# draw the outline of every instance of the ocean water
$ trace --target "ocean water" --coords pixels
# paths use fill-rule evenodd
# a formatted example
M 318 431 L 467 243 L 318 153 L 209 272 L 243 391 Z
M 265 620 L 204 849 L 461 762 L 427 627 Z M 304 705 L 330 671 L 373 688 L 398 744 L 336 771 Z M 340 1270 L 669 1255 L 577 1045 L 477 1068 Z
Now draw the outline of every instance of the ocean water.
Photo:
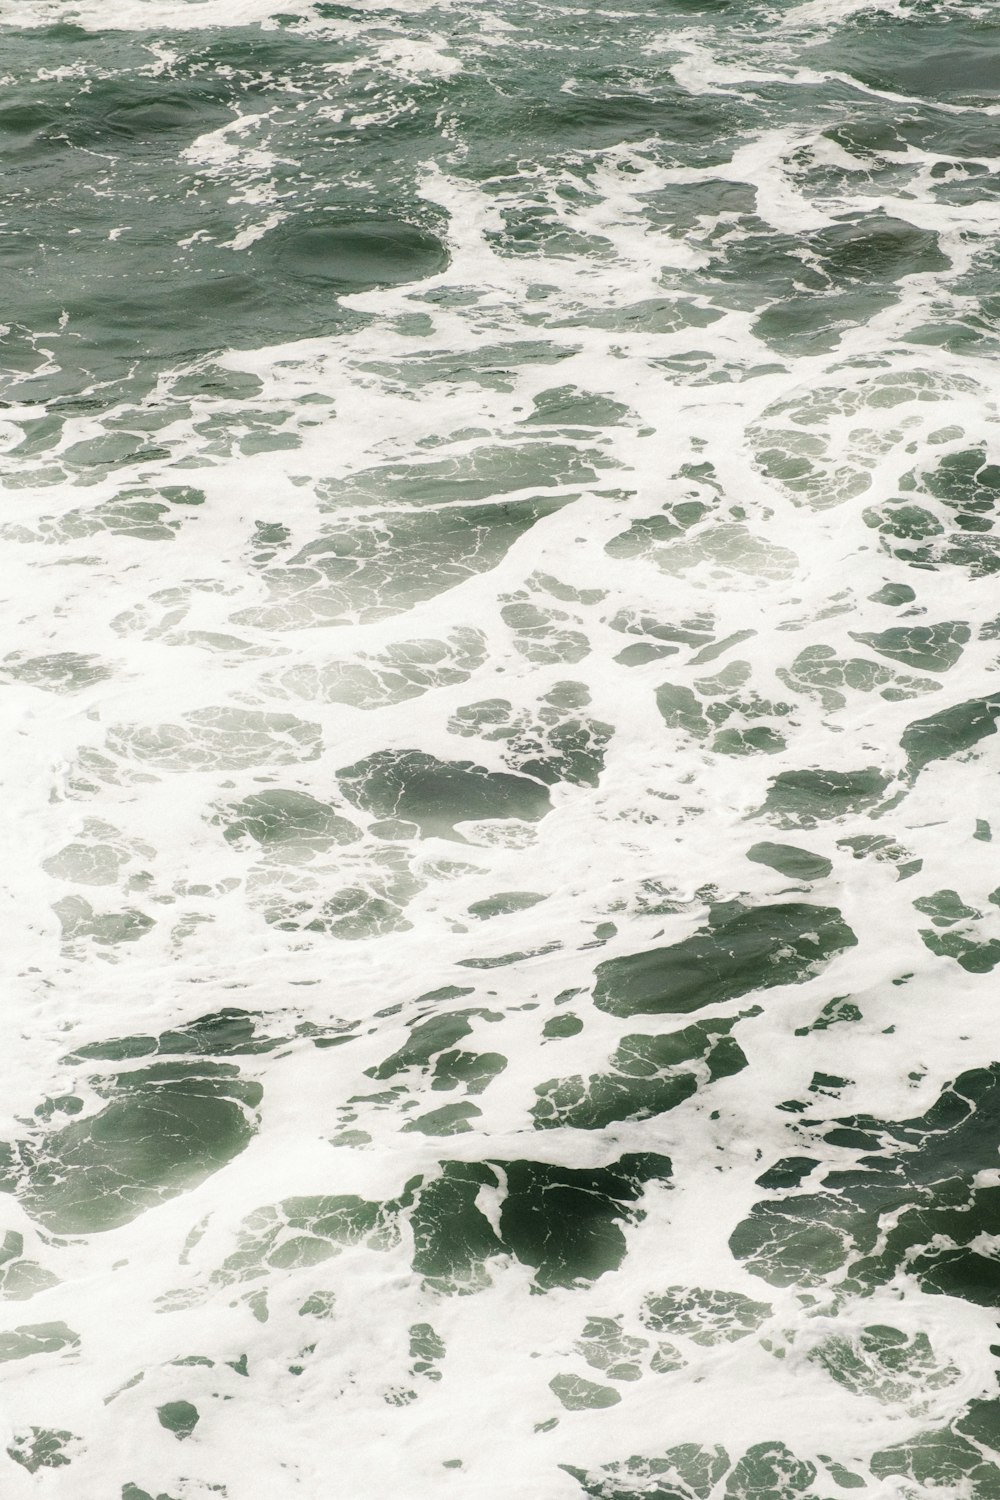
M 1000 870 L 996 856 L 1000 635 L 1000 14 L 986 0 L 488 0 L 112 0 L 1 0 L 0 420 L 5 1000 L 0 1016 L 0 1495 L 104 1500 L 993 1500 L 1000 1496 Z

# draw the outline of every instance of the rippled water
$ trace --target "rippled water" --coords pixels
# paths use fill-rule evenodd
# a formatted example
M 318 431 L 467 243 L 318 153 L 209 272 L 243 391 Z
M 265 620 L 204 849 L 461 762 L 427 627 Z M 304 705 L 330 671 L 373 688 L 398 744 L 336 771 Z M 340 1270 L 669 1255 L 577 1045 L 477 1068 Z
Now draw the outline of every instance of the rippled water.
M 317 3 L 272 14 L 262 0 L 2 0 L 0 225 L 5 884 L 10 993 L 2 1014 L 0 1492 L 90 1500 L 512 1500 L 836 1500 L 996 1500 L 1000 1495 L 1000 1124 L 998 766 L 1000 20 L 975 0 L 662 0 L 582 6 L 526 0 Z

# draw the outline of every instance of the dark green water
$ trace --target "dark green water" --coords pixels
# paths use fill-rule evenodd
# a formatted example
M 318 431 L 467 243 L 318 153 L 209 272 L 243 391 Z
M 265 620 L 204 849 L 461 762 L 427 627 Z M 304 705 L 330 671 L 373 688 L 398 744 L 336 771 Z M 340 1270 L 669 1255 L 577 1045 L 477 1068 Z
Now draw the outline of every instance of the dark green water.
M 0 1493 L 108 1500 L 354 1500 L 371 1495 L 540 1500 L 996 1500 L 1000 1495 L 1000 1124 L 994 976 L 1000 963 L 996 788 L 1000 429 L 996 398 L 1000 23 L 975 0 L 661 0 L 647 4 L 319 4 L 275 15 L 254 4 L 32 0 L 0 10 L 0 445 L 7 932 L 10 974 L 0 1149 L 0 1360 L 6 1364 Z

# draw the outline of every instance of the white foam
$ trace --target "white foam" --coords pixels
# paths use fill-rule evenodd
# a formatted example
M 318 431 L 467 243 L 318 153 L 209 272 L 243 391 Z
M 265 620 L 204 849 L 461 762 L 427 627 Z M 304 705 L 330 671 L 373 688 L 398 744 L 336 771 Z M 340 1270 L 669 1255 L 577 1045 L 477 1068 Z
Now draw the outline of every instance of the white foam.
M 530 165 L 501 191 L 434 144 L 415 189 L 446 220 L 449 266 L 426 280 L 343 299 L 368 319 L 344 332 L 222 355 L 221 371 L 260 379 L 252 401 L 209 391 L 179 401 L 170 371 L 142 407 L 72 413 L 44 458 L 61 483 L 10 450 L 39 413 L 27 402 L 4 411 L 9 497 L 5 528 L 5 886 L 17 1000 L 3 1011 L 4 1131 L 25 1137 L 41 1098 L 78 1094 L 91 1113 L 107 1063 L 69 1060 L 76 1047 L 171 1028 L 230 1005 L 261 1014 L 282 1046 L 225 1060 L 265 1086 L 259 1134 L 204 1182 L 104 1234 L 43 1236 L 14 1197 L 3 1218 L 61 1283 L 2 1309 L 3 1329 L 63 1320 L 81 1336 L 80 1351 L 12 1364 L 0 1439 L 35 1424 L 76 1432 L 83 1447 L 41 1481 L 52 1494 L 100 1497 L 127 1482 L 187 1500 L 224 1484 L 231 1499 L 382 1493 L 570 1500 L 581 1488 L 559 1465 L 590 1468 L 684 1443 L 725 1444 L 734 1463 L 749 1444 L 782 1440 L 802 1459 L 856 1460 L 944 1423 L 994 1388 L 991 1312 L 898 1279 L 835 1310 L 753 1276 L 728 1247 L 774 1161 L 805 1151 L 848 1166 L 854 1151 L 797 1136 L 795 1100 L 814 1118 L 916 1118 L 958 1072 L 992 1061 L 993 982 L 929 951 L 913 901 L 953 887 L 994 936 L 991 846 L 971 835 L 994 801 L 993 742 L 927 767 L 896 807 L 785 830 L 758 815 L 774 776 L 804 768 L 903 772 L 902 733 L 916 719 L 996 690 L 995 585 L 956 566 L 914 570 L 885 550 L 869 514 L 940 457 L 982 444 L 1000 458 L 996 394 L 983 356 L 906 341 L 948 298 L 991 236 L 994 204 L 938 201 L 930 149 L 891 156 L 909 184 L 883 188 L 795 110 L 706 165 L 678 165 L 655 138 Z M 349 1193 L 384 1202 L 439 1161 L 538 1160 L 585 1168 L 650 1150 L 673 1159 L 672 1185 L 649 1185 L 621 1267 L 584 1288 L 531 1293 L 529 1267 L 499 1255 L 481 1292 L 448 1298 L 416 1276 L 404 1217 L 401 1243 L 225 1282 L 217 1275 L 250 1214 L 289 1197 Z M 816 976 L 708 1010 L 711 1018 L 762 1005 L 734 1030 L 749 1066 L 658 1117 L 615 1122 L 604 1131 L 534 1129 L 536 1089 L 550 1079 L 603 1073 L 622 1034 L 674 1030 L 703 1016 L 615 1018 L 589 1001 L 596 963 L 690 938 L 715 900 L 835 905 L 860 939 Z M 656 206 L 661 193 L 719 183 L 754 189 L 755 232 L 799 241 L 876 209 L 937 238 L 950 264 L 904 279 L 894 300 L 825 349 L 776 350 L 712 274 L 749 233 L 742 211 L 708 208 L 683 232 Z M 598 784 L 556 780 L 544 820 L 459 822 L 461 838 L 383 838 L 338 789 L 336 771 L 389 748 L 516 771 L 518 755 L 554 754 L 570 718 L 613 726 Z M 485 450 L 507 452 L 512 472 L 530 444 L 550 450 L 514 489 L 497 459 L 484 504 L 564 498 L 488 568 L 390 613 L 343 606 L 307 548 L 376 517 L 374 530 L 466 506 Z M 588 1317 L 621 1317 L 626 1333 L 656 1343 L 640 1316 L 645 1298 L 672 1286 L 705 1286 L 773 1305 L 757 1334 L 708 1346 L 682 1337 L 685 1368 L 613 1384 L 621 1402 L 604 1410 L 565 1411 L 549 1382 L 567 1372 L 607 1385 L 576 1349 Z M 227 246 L 248 251 L 285 218 L 271 176 L 284 159 L 277 114 L 244 114 L 191 143 L 183 162 L 224 180 L 254 211 Z M 415 1069 L 388 1080 L 370 1077 L 408 1037 L 418 995 L 448 985 L 475 990 L 441 1005 L 480 1010 L 462 1047 L 508 1060 L 480 1094 L 433 1088 Z M 955 1380 L 894 1402 L 838 1384 L 813 1357 L 823 1341 L 882 1323 L 928 1338 Z M 276 787 L 308 793 L 366 831 L 356 843 L 272 851 L 223 838 L 236 802 Z M 702 704 L 768 699 L 785 744 L 770 755 L 723 755 L 684 728 L 667 729 L 655 695 L 664 682 L 696 687 Z M 706 97 L 783 77 L 807 92 L 820 77 L 706 32 L 671 69 L 685 90 Z M 482 36 L 380 34 L 421 7 L 376 8 L 371 56 L 394 78 L 467 78 Z M 858 643 L 858 632 L 967 619 L 973 635 L 950 672 L 917 671 Z M 167 454 L 95 476 L 72 459 L 74 445 L 156 412 Z M 267 9 L 213 0 L 197 7 L 124 4 L 114 24 L 143 30 L 257 24 Z M 169 509 L 159 541 L 97 524 L 98 507 L 185 484 L 204 492 L 204 505 Z M 696 644 L 632 667 L 615 660 L 628 645 L 664 639 L 617 628 L 625 610 L 727 647 L 698 663 Z M 355 940 L 317 929 L 330 897 L 357 888 L 396 912 L 384 930 Z M 537 399 L 563 386 L 622 404 L 621 421 L 528 423 Z M 744 857 L 764 839 L 799 844 L 833 863 L 811 889 Z M 100 916 L 138 909 L 155 923 L 135 942 L 101 942 L 54 909 L 72 897 Z M 305 690 L 338 662 L 382 677 L 385 699 L 374 708 Z M 551 216 L 553 253 L 512 253 L 504 215 L 530 206 Z M 402 1127 L 459 1097 L 481 1111 L 467 1133 L 433 1138 Z M 25 664 L 71 652 L 108 670 L 71 693 Z M 428 1322 L 446 1343 L 438 1382 L 413 1373 L 407 1331 Z M 809 679 L 798 658 L 812 647 L 870 667 L 866 681 Z M 838 25 L 862 6 L 819 3 L 785 12 L 781 30 Z M 183 1445 L 157 1423 L 155 1408 L 181 1398 L 199 1407 L 200 1425 Z M 112 850 L 113 882 L 68 878 L 72 846 Z M 407 670 L 426 642 L 442 642 L 437 679 L 409 697 Z M 298 446 L 240 452 L 249 411 Z M 673 537 L 650 522 L 697 500 L 715 517 Z M 528 45 L 520 18 L 482 17 L 488 47 Z M 469 910 L 497 893 L 530 891 L 538 904 L 485 919 Z M 862 1019 L 802 1034 L 841 996 L 856 1000 Z M 323 1027 L 356 1021 L 356 1039 L 322 1049 L 297 1024 Z M 874 833 L 899 843 L 900 854 L 856 858 L 845 841 Z M 887 580 L 915 587 L 911 613 L 871 602 Z M 485 638 L 485 659 L 464 667 L 451 641 L 464 628 Z M 339 1299 L 330 1323 L 298 1312 L 318 1287 Z M 582 683 L 590 703 L 563 716 L 546 695 Z M 543 1024 L 575 1012 L 585 1023 L 576 1036 L 544 1038 Z M 504 1183 L 481 1193 L 484 1217 L 498 1227 Z M 17 23 L 42 26 L 69 12 L 36 4 Z M 903 1481 L 872 1479 L 872 1500 L 898 1500 Z M 38 1480 L 11 1466 L 10 1494 L 33 1494 Z M 416 498 L 406 488 L 434 464 L 446 465 Z M 206 436 L 211 419 L 231 425 L 228 449 Z M 462 734 L 472 704 L 486 704 L 480 733 Z M 236 716 L 220 731 L 201 715 L 217 706 Z M 266 1323 L 246 1298 L 263 1288 L 271 1301 Z

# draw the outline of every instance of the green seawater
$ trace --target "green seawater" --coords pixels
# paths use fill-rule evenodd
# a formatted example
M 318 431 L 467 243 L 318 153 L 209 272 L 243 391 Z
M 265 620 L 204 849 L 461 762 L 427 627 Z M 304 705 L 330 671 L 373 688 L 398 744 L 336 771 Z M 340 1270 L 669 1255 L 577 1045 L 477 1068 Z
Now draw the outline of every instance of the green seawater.
M 996 1500 L 1000 1495 L 1000 1072 L 993 975 L 1000 964 L 1000 878 L 992 855 L 1000 700 L 1000 408 L 997 403 L 1000 18 L 980 0 L 663 0 L 317 3 L 271 14 L 252 4 L 33 0 L 0 8 L 0 444 L 7 935 L 10 964 L 0 1154 L 0 1351 L 5 1370 L 0 1493 L 143 1500 L 445 1497 L 623 1500 Z

